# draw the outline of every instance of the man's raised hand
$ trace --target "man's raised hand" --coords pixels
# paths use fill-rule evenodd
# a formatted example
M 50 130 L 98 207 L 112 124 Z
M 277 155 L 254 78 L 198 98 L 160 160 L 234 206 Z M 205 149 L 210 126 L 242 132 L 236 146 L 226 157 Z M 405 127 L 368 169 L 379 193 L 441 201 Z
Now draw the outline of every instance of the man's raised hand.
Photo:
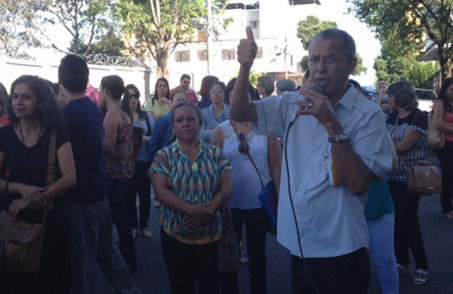
M 254 59 L 255 59 L 257 52 L 257 45 L 254 38 L 252 30 L 250 27 L 246 27 L 246 32 L 247 38 L 245 39 L 241 39 L 237 49 L 238 60 L 241 65 L 249 69 L 252 67 Z

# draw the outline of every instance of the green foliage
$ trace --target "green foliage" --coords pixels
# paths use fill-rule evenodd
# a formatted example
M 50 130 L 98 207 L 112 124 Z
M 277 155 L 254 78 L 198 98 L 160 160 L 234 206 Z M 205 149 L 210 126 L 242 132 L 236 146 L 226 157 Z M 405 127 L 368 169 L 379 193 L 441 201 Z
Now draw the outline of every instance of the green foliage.
M 388 83 L 392 83 L 402 79 L 405 79 L 418 88 L 433 88 L 433 79 L 439 68 L 437 64 L 433 64 L 430 62 L 423 62 L 419 61 L 420 53 L 417 49 L 407 44 L 405 40 L 401 40 L 396 38 L 390 38 L 382 42 L 381 54 L 375 61 L 374 67 L 376 71 L 376 75 L 378 79 L 384 78 Z
M 256 88 L 258 84 L 258 78 L 262 77 L 263 76 L 267 75 L 267 73 L 258 73 L 252 70 L 250 73 L 249 77 L 249 81 L 254 88 Z
M 309 15 L 311 16 L 307 16 L 306 20 L 299 21 L 298 26 L 297 32 L 297 36 L 301 41 L 305 50 L 308 50 L 311 40 L 320 32 L 326 29 L 331 28 L 337 28 L 336 22 L 332 21 L 320 21 L 319 18 L 313 15 Z
M 116 14 L 122 25 L 122 30 L 125 35 L 127 48 L 132 55 L 141 56 L 148 52 L 157 63 L 158 69 L 158 76 L 168 76 L 167 61 L 169 54 L 174 50 L 177 45 L 189 42 L 193 39 L 195 32 L 194 22 L 206 15 L 205 0 L 119 0 L 116 10 Z
M 319 18 L 313 15 L 309 15 L 305 20 L 299 21 L 298 25 L 297 36 L 301 41 L 304 49 L 308 50 L 311 41 L 317 34 L 326 29 L 333 28 L 337 28 L 336 22 L 332 21 L 320 21 Z M 355 75 L 359 75 L 366 72 L 367 68 L 363 66 L 363 60 L 359 54 L 355 54 L 358 60 L 358 64 L 353 74 Z M 308 71 L 308 56 L 304 56 L 299 65 L 303 72 Z
M 40 39 L 38 27 L 35 25 L 35 21 L 40 18 L 37 14 L 38 8 L 39 8 L 33 0 L 0 0 L 0 54 L 13 58 L 29 58 L 28 54 L 23 50 L 29 47 L 39 47 L 42 45 Z
M 367 68 L 363 65 L 363 58 L 357 53 L 356 52 L 356 57 L 358 61 L 357 65 L 353 73 L 353 75 L 360 75 L 367 72 Z
M 423 49 L 425 44 L 424 39 L 425 34 L 433 41 L 438 50 L 438 59 L 441 70 L 442 78 L 446 77 L 452 64 L 453 54 L 453 0 L 347 0 L 355 5 L 352 10 L 360 20 L 368 24 L 377 34 L 381 42 L 390 42 L 395 39 L 400 41 L 401 47 L 405 49 L 399 53 L 403 55 L 407 48 L 413 48 L 417 50 Z
M 75 1 L 63 0 L 42 0 L 42 11 L 49 13 L 53 17 L 47 17 L 45 21 L 51 24 L 60 23 L 72 37 L 68 50 L 75 53 L 82 54 L 96 53 L 96 46 L 93 45 L 97 43 L 97 47 L 105 51 L 117 53 L 119 50 L 115 48 L 104 48 L 110 42 L 106 42 L 104 35 L 111 33 L 107 38 L 111 38 L 114 31 L 114 24 L 110 23 L 108 15 L 110 11 L 110 0 L 79 0 Z M 113 42 L 112 45 L 118 45 L 118 43 Z

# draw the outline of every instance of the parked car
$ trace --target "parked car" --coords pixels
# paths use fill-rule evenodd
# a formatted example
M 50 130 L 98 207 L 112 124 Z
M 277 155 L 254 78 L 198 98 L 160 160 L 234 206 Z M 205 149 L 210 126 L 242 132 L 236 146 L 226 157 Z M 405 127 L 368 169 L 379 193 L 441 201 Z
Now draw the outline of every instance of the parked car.
M 418 89 L 416 88 L 415 90 L 418 102 L 419 102 L 419 106 L 418 106 L 420 110 L 430 112 L 432 111 L 434 102 L 437 98 L 437 96 L 434 90 L 430 89 Z

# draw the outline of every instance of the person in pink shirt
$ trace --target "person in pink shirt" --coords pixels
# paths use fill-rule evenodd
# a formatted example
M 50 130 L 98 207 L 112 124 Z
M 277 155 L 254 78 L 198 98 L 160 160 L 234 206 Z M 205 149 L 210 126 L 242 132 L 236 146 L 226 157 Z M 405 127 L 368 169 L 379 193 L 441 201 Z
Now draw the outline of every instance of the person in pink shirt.
M 97 89 L 93 87 L 89 82 L 86 91 L 86 96 L 88 96 L 95 104 L 99 105 L 99 93 Z
M 196 94 L 194 90 L 189 87 L 190 86 L 191 78 L 188 74 L 183 74 L 180 79 L 180 85 L 177 87 L 171 90 L 170 95 L 174 92 L 179 89 L 182 89 L 186 91 L 188 97 L 188 101 L 193 103 L 196 104 L 199 102 Z

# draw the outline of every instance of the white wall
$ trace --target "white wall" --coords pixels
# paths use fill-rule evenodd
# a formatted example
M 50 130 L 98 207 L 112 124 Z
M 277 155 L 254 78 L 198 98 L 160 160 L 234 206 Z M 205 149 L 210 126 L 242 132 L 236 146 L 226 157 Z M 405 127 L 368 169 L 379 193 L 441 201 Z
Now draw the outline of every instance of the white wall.
M 10 86 L 15 79 L 22 75 L 36 75 L 54 82 L 58 82 L 58 63 L 48 64 L 31 61 L 10 59 L 0 57 L 0 81 L 10 92 Z M 115 74 L 120 76 L 126 85 L 131 83 L 136 85 L 142 94 L 141 100 L 145 98 L 145 94 L 151 92 L 149 84 L 151 77 L 151 71 L 140 68 L 117 67 L 111 66 L 89 65 L 90 73 L 89 79 L 91 84 L 96 88 L 99 87 L 102 77 Z M 150 87 L 153 89 L 154 85 Z

